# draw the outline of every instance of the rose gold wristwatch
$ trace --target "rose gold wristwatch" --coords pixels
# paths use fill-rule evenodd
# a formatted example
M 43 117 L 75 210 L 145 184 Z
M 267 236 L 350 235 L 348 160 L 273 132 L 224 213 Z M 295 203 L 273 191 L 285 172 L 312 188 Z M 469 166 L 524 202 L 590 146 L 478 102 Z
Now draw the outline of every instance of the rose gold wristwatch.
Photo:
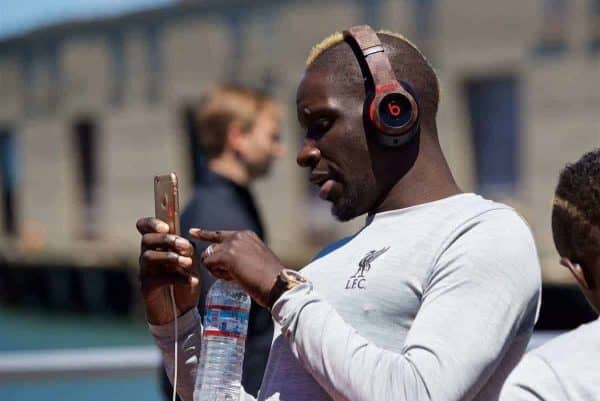
M 269 299 L 268 308 L 271 309 L 274 304 L 280 297 L 283 293 L 295 287 L 300 284 L 308 282 L 301 274 L 294 270 L 290 269 L 282 269 L 276 278 L 275 282 L 270 292 Z

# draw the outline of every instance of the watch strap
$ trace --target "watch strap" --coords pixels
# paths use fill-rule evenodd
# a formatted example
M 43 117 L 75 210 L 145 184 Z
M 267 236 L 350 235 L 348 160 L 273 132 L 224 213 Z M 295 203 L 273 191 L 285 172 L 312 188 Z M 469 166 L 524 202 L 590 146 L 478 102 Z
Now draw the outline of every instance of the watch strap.
M 289 269 L 283 269 L 277 276 L 269 294 L 268 308 L 271 309 L 274 304 L 281 296 L 285 292 L 293 288 L 298 285 L 307 281 L 301 274 L 293 270 Z

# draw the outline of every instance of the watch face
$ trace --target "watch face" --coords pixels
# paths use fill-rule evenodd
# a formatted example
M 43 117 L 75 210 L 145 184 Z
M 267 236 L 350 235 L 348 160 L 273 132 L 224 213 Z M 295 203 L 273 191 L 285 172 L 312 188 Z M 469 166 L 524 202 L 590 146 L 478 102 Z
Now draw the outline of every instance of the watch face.
M 281 272 L 282 278 L 289 283 L 301 283 L 306 282 L 306 280 L 301 274 L 296 271 L 289 269 L 283 269 Z

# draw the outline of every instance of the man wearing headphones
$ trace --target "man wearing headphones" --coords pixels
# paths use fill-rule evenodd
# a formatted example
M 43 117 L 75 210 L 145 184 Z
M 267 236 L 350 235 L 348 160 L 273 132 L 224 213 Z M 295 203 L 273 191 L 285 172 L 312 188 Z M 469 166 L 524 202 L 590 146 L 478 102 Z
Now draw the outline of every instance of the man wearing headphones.
M 216 277 L 235 280 L 260 304 L 270 308 L 276 324 L 276 333 L 258 399 L 271 401 L 330 400 L 496 400 L 503 381 L 523 353 L 534 324 L 540 292 L 540 275 L 534 241 L 526 224 L 511 208 L 458 189 L 439 145 L 436 123 L 439 89 L 436 74 L 417 48 L 400 35 L 384 32 L 375 33 L 369 26 L 359 26 L 329 37 L 313 49 L 297 92 L 297 114 L 307 134 L 297 157 L 299 165 L 311 169 L 311 181 L 320 187 L 320 196 L 332 203 L 332 213 L 342 222 L 367 213 L 366 225 L 356 234 L 327 246 L 299 273 L 286 269 L 275 255 L 252 232 L 189 230 L 193 237 L 213 243 L 197 258 L 189 244 L 166 235 L 166 225 L 152 218 L 139 219 L 137 226 L 142 236 L 141 275 L 146 308 L 159 324 L 150 325 L 159 347 L 172 364 L 172 314 L 166 302 L 152 299 L 152 291 L 169 283 L 182 283 L 178 302 L 181 352 L 198 357 L 201 323 L 194 308 L 198 259 Z M 183 400 L 192 400 L 195 366 L 187 356 L 178 368 L 185 373 L 178 384 Z M 252 399 L 245 393 L 240 399 Z

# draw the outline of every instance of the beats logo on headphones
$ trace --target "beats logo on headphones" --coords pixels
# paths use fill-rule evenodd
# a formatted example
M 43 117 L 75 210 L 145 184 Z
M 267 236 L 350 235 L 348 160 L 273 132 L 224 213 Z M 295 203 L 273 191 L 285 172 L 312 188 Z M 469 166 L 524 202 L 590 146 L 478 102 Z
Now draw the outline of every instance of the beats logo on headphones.
M 380 101 L 379 108 L 379 117 L 382 121 L 382 123 L 389 127 L 398 128 L 405 126 L 411 119 L 412 112 L 411 111 L 412 108 L 410 103 L 406 97 L 398 93 L 394 93 L 386 96 Z
M 395 118 L 399 116 L 401 111 L 401 108 L 393 101 L 388 104 L 388 110 L 393 117 Z

